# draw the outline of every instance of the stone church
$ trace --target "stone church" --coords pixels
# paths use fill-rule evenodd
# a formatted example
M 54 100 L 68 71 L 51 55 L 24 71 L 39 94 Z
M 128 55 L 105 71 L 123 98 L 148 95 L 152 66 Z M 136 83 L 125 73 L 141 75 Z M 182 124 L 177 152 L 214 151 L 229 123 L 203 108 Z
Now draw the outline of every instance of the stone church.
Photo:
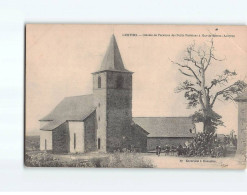
M 176 118 L 164 117 L 154 118 L 150 117 L 138 118 L 132 118 L 132 77 L 133 73 L 125 68 L 120 53 L 115 37 L 113 35 L 101 65 L 100 69 L 92 74 L 93 78 L 93 94 L 87 95 L 68 97 L 64 98 L 49 114 L 40 120 L 40 150 L 50 150 L 56 153 L 81 153 L 93 151 L 106 152 L 111 152 L 115 150 L 125 148 L 142 152 L 153 149 L 158 144 L 165 144 L 168 137 L 178 142 L 184 142 L 193 137 L 195 127 L 192 121 L 189 117 Z

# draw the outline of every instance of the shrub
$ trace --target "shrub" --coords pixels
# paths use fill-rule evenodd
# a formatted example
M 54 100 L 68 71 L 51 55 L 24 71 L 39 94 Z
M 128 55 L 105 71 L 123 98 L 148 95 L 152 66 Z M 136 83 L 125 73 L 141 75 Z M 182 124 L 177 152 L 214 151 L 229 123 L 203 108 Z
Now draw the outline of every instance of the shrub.
M 38 152 L 40 153 L 29 154 L 25 154 L 25 165 L 28 167 L 93 167 L 93 165 L 90 161 L 80 160 L 78 159 L 66 161 L 56 158 L 51 154 L 44 152 Z
M 186 149 L 186 154 L 189 156 L 209 156 L 214 157 L 225 156 L 226 154 L 226 149 L 225 145 L 217 141 L 217 135 L 212 133 L 211 134 L 207 133 L 198 133 L 196 136 Z
M 108 155 L 110 156 L 103 158 L 95 158 L 91 159 L 92 164 L 96 167 L 100 167 L 117 168 L 152 168 L 153 166 L 153 165 L 150 160 L 146 159 L 144 159 L 141 155 L 137 153 L 123 152 L 116 151 L 116 152 Z
M 88 160 L 77 159 L 73 159 L 65 160 L 54 157 L 54 155 L 46 152 L 33 153 L 31 154 L 26 153 L 25 156 L 25 165 L 29 167 L 95 167 L 100 168 L 98 167 L 113 168 L 152 168 L 153 166 L 150 160 L 148 159 L 143 158 L 139 153 L 122 152 L 117 151 L 113 153 L 109 154 L 105 157 L 95 157 Z

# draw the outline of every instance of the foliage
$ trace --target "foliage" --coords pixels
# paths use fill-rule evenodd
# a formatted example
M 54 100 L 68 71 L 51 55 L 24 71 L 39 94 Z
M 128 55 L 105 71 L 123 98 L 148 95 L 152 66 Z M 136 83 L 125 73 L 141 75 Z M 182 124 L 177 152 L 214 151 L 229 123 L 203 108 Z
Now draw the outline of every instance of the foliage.
M 93 165 L 91 162 L 79 160 L 77 159 L 75 160 L 65 161 L 58 158 L 55 158 L 53 154 L 51 154 L 44 152 L 38 152 L 40 153 L 26 154 L 25 155 L 25 165 L 28 167 L 93 167 Z
M 209 45 L 205 45 L 205 47 L 197 47 L 194 43 L 187 47 L 185 54 L 181 63 L 173 61 L 171 62 L 177 66 L 181 74 L 187 77 L 187 79 L 181 83 L 175 90 L 175 92 L 184 92 L 184 96 L 188 103 L 188 108 L 196 108 L 199 104 L 200 108 L 199 111 L 195 112 L 193 116 L 196 122 L 203 122 L 204 126 L 204 131 L 210 133 L 215 131 L 218 125 L 223 125 L 220 115 L 213 111 L 213 107 L 216 101 L 220 98 L 225 101 L 232 100 L 234 99 L 234 95 L 240 94 L 246 89 L 247 85 L 244 81 L 239 80 L 232 82 L 238 74 L 234 71 L 231 71 L 227 69 L 223 71 L 220 75 L 217 75 L 210 81 L 206 73 L 211 67 L 212 69 L 215 62 L 221 62 L 225 59 L 217 59 L 214 53 L 215 51 L 214 42 L 212 38 Z
M 191 142 L 184 147 L 180 145 L 177 149 L 177 153 L 180 157 L 180 155 L 187 156 L 200 156 L 207 157 L 205 156 L 218 157 L 224 157 L 228 154 L 235 154 L 236 148 L 236 146 L 228 145 L 226 143 L 222 142 L 217 138 L 217 134 L 208 134 L 204 132 L 205 133 L 198 133 Z M 229 147 L 230 149 L 232 151 L 229 151 Z
M 217 135 L 213 133 L 209 133 L 203 132 L 204 133 L 199 133 L 194 137 L 192 142 L 190 143 L 186 149 L 186 154 L 189 156 L 209 156 L 214 157 L 225 156 L 226 154 L 226 148 L 224 144 L 219 142 L 217 139 Z
M 25 165 L 29 167 L 98 167 L 119 168 L 151 168 L 153 167 L 152 162 L 148 160 L 143 158 L 140 154 L 136 153 L 132 153 L 128 151 L 122 152 L 116 151 L 116 152 L 109 154 L 108 153 L 106 157 L 95 157 L 87 160 L 77 159 L 73 159 L 65 160 L 61 158 L 57 157 L 57 159 L 53 154 L 45 152 L 31 153 L 26 153 L 25 158 Z
M 108 158 L 103 158 L 105 159 L 100 158 L 96 158 L 92 159 L 93 164 L 97 166 L 95 167 L 100 167 L 119 168 L 152 168 L 153 166 L 150 160 L 146 159 L 145 159 L 138 153 L 133 153 L 128 151 L 122 152 L 117 151 L 112 154 L 110 154 Z
M 224 126 L 224 124 L 222 120 L 221 121 L 222 116 L 218 114 L 211 109 L 209 109 L 207 113 L 207 115 L 208 116 L 204 117 L 202 110 L 196 111 L 195 112 L 192 116 L 192 119 L 194 123 L 198 123 L 200 122 L 205 123 L 205 119 L 206 117 L 209 121 L 210 119 L 210 126 L 206 127 L 208 128 L 208 133 L 215 133 L 215 131 L 218 125 L 219 126 Z
M 179 156 L 185 156 L 189 157 L 196 156 L 200 156 L 207 157 L 205 156 L 218 157 L 225 157 L 227 153 L 228 154 L 234 154 L 235 152 L 236 146 L 231 145 L 229 140 L 229 142 L 228 143 L 217 138 L 217 134 L 212 133 L 210 134 L 204 132 L 200 133 L 197 133 L 193 139 L 193 140 L 187 143 L 183 146 L 181 144 L 178 146 L 174 147 L 174 145 L 172 146 L 166 145 L 164 149 L 164 153 L 167 155 L 173 155 L 177 154 Z M 231 151 L 229 151 L 229 146 L 230 148 Z M 236 144 L 236 140 L 234 140 L 235 142 Z

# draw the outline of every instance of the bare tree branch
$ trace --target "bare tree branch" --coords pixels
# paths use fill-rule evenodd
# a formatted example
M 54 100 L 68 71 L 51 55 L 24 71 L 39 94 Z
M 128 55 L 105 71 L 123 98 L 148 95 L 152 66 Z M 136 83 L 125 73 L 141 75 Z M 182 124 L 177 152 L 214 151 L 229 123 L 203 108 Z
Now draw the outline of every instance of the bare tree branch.
M 192 58 L 184 58 L 185 61 L 191 62 L 199 69 L 201 69 L 201 67 L 197 65 L 197 62 Z
M 221 84 L 225 85 L 225 83 L 228 83 L 231 77 L 233 78 L 238 74 L 234 71 L 232 72 L 227 69 L 222 73 L 224 74 L 220 75 L 217 75 L 217 78 L 212 80 L 211 83 L 211 84 L 209 87 L 205 87 L 209 90 L 215 86 L 219 85 L 217 84 L 221 85 Z
M 211 104 L 210 105 L 212 108 L 218 96 L 223 95 L 223 96 L 225 99 L 226 100 L 230 99 L 232 100 L 234 99 L 232 95 L 241 93 L 247 86 L 247 85 L 244 81 L 240 81 L 240 80 L 231 85 L 217 92 L 214 97 Z
M 186 68 L 191 71 L 191 72 L 199 83 L 200 85 L 201 83 L 201 81 L 195 73 L 193 69 L 187 65 L 183 65 L 177 62 L 171 61 L 172 63 L 176 64 L 181 67 L 184 68 Z
M 184 72 L 180 69 L 179 70 L 180 72 L 186 76 L 193 77 L 193 75 L 188 74 Z
M 221 98 L 226 101 L 229 100 L 233 100 L 234 95 L 241 93 L 247 86 L 247 84 L 243 81 L 238 81 L 231 85 L 229 84 L 230 80 L 234 78 L 238 74 L 234 71 L 225 70 L 221 75 L 216 75 L 209 85 L 206 85 L 207 81 L 206 72 L 208 69 L 208 67 L 212 65 L 213 61 L 222 61 L 225 59 L 217 59 L 214 54 L 214 43 L 212 38 L 210 46 L 206 46 L 207 49 L 195 48 L 195 44 L 188 46 L 186 50 L 186 55 L 181 63 L 177 62 L 171 61 L 172 63 L 177 65 L 180 73 L 188 77 L 196 79 L 191 81 L 186 80 L 181 84 L 177 88 L 177 92 L 184 92 L 184 96 L 188 102 L 187 104 L 189 108 L 194 107 L 201 106 L 200 113 L 201 111 L 201 121 L 204 125 L 204 132 L 215 132 L 218 125 L 223 125 L 223 122 L 221 120 L 221 116 L 213 111 L 213 107 L 217 99 Z M 217 86 L 226 88 L 220 89 L 213 96 L 211 93 L 211 89 Z
M 212 56 L 212 52 L 214 48 L 214 44 L 212 39 L 211 42 L 211 46 L 209 50 L 209 59 L 207 60 L 207 64 L 205 68 L 204 69 L 205 72 L 211 63 Z

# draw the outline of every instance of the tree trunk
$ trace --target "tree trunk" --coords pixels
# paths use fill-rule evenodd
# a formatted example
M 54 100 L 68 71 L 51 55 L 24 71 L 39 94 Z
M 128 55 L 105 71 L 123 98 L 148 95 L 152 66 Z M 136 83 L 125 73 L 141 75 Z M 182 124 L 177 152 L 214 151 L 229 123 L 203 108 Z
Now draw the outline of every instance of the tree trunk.
M 206 81 L 205 74 L 204 66 L 203 65 L 201 70 L 202 74 L 202 81 L 201 86 L 202 92 L 203 108 L 204 121 L 203 124 L 203 132 L 206 133 L 211 133 L 213 130 L 212 123 L 211 112 L 210 99 L 208 91 L 206 90 L 205 79 Z
M 211 134 L 211 133 L 214 134 L 215 132 L 215 128 L 213 124 L 213 120 L 211 119 L 213 119 L 212 112 L 211 108 L 208 108 L 203 112 L 204 116 L 203 131 L 204 133 Z
M 205 117 L 205 120 L 203 126 L 204 127 L 203 130 L 204 133 L 211 133 L 211 119 L 207 117 Z

